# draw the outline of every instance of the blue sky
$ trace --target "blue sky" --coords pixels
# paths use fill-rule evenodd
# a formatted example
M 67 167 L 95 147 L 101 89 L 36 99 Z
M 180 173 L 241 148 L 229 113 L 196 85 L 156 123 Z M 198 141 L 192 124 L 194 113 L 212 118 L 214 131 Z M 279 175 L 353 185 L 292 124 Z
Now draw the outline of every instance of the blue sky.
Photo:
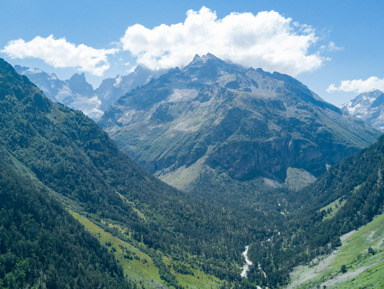
M 1 0 L 0 56 L 11 63 L 41 68 L 48 72 L 54 72 L 63 80 L 76 72 L 85 72 L 87 79 L 97 86 L 103 78 L 113 77 L 117 74 L 126 74 L 138 63 L 157 68 L 165 68 L 177 65 L 186 65 L 196 52 L 202 54 L 209 50 L 220 57 L 244 65 L 263 68 L 270 71 L 275 70 L 293 75 L 326 100 L 337 105 L 342 104 L 360 92 L 376 88 L 384 90 L 384 28 L 384 1 L 375 0 L 357 1 L 353 0 L 335 1 L 290 1 L 284 0 L 222 1 L 166 1 L 74 0 L 60 1 L 34 0 Z

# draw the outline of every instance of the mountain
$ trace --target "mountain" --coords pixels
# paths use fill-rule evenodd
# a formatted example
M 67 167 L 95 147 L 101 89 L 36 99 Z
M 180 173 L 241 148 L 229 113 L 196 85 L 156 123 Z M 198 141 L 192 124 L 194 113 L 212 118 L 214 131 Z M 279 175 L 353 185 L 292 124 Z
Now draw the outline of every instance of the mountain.
M 381 131 L 384 131 L 384 93 L 378 89 L 373 91 L 360 94 L 347 103 L 342 106 L 341 109 L 346 112 L 365 121 L 373 127 Z
M 0 216 L 0 285 L 6 288 L 42 287 L 51 288 L 122 288 L 127 287 L 140 288 L 279 288 L 289 282 L 289 273 L 294 266 L 310 262 L 339 246 L 341 235 L 371 222 L 376 215 L 382 213 L 384 200 L 382 173 L 384 162 L 384 137 L 372 146 L 345 159 L 330 169 L 313 184 L 297 192 L 273 190 L 268 194 L 254 194 L 238 191 L 237 198 L 212 198 L 207 194 L 191 194 L 176 190 L 148 174 L 123 153 L 96 124 L 82 113 L 52 102 L 26 77 L 19 75 L 6 61 L 0 60 Z M 252 262 L 246 278 L 241 277 L 246 259 Z M 364 255 L 364 260 L 376 262 Z M 348 263 L 346 270 L 353 267 Z
M 176 190 L 152 176 L 137 165 L 126 155 L 120 151 L 114 143 L 100 127 L 82 113 L 51 101 L 26 77 L 19 75 L 6 61 L 0 60 L 0 147 L 19 164 L 15 169 L 29 184 L 58 202 L 60 208 L 73 216 L 111 254 L 122 268 L 124 276 L 132 283 L 147 288 L 218 288 L 222 285 L 256 287 L 262 276 L 256 276 L 254 284 L 241 277 L 244 247 L 253 240 L 266 240 L 272 236 L 271 227 L 283 226 L 285 218 L 277 209 L 277 200 L 281 193 L 258 196 L 250 202 L 249 196 L 239 194 L 237 201 L 222 199 L 214 200 Z M 279 282 L 286 282 L 288 277 L 288 267 L 270 267 L 267 271 L 270 276 L 276 276 L 268 282 L 272 287 Z M 272 247 L 266 246 L 260 251 L 271 257 Z M 279 208 L 284 209 L 286 205 L 282 194 Z M 12 197 L 13 190 L 5 189 L 6 197 Z M 14 261 L 7 270 L 16 270 Z M 44 220 L 36 230 L 40 232 L 43 228 Z M 14 205 L 15 214 L 23 214 Z M 60 270 L 56 261 L 53 272 Z M 286 228 L 281 228 L 282 235 L 286 233 Z M 36 211 L 41 206 L 36 203 Z
M 54 74 L 49 74 L 39 69 L 35 68 L 34 69 L 17 65 L 16 64 L 15 70 L 22 75 L 26 76 L 41 89 L 44 94 L 54 101 L 61 103 L 74 109 L 81 110 L 88 116 L 94 119 L 100 118 L 103 112 L 100 108 L 101 103 L 97 96 L 94 93 L 92 85 L 86 81 L 84 73 L 80 74 L 75 74 L 68 80 L 62 81 Z
M 142 66 L 137 66 L 135 70 L 127 75 L 123 76 L 119 75 L 114 78 L 105 79 L 95 91 L 95 93 L 99 98 L 101 102 L 100 108 L 103 112 L 106 110 L 122 96 L 128 92 L 149 82 L 151 79 L 159 77 L 162 74 L 166 72 L 162 70 L 154 71 L 146 68 Z
M 165 71 L 154 71 L 138 66 L 135 71 L 125 76 L 120 75 L 114 78 L 105 79 L 98 88 L 94 90 L 91 84 L 87 82 L 84 73 L 80 74 L 75 74 L 68 80 L 61 80 L 54 74 L 49 74 L 37 68 L 30 68 L 17 65 L 14 67 L 18 73 L 26 76 L 41 89 L 44 94 L 54 101 L 61 103 L 74 109 L 80 110 L 91 118 L 96 120 L 100 118 L 106 109 L 120 97 L 131 90 L 148 82 L 149 80 L 162 74 Z
M 338 108 L 324 101 L 296 79 L 276 72 L 272 74 L 259 69 L 248 69 L 220 60 L 211 54 L 200 57 L 196 55 L 192 62 L 182 69 L 176 68 L 121 97 L 102 117 L 99 124 L 116 142 L 121 149 L 126 152 L 149 171 L 175 187 L 188 191 L 219 192 L 259 191 L 263 188 L 274 188 L 284 186 L 293 189 L 298 189 L 313 181 L 326 171 L 327 167 L 335 164 L 343 158 L 375 141 L 379 133 L 364 123 L 344 113 Z
M 65 86 L 65 82 L 61 80 L 54 74 L 49 74 L 41 70 L 36 68 L 32 68 L 24 67 L 19 65 L 15 65 L 15 69 L 19 74 L 27 76 L 33 83 L 38 83 L 39 87 L 45 94 L 47 96 L 53 100 L 56 101 L 66 102 L 66 99 L 58 97 L 58 100 L 56 97 L 59 93 Z

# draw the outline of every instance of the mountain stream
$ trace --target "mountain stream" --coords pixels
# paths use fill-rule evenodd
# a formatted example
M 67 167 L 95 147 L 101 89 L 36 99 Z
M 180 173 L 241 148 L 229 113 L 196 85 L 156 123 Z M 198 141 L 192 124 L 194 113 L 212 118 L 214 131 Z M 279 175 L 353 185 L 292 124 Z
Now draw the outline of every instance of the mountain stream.
M 249 270 L 249 267 L 254 264 L 248 259 L 248 255 L 249 245 L 248 245 L 245 247 L 245 251 L 241 254 L 244 256 L 245 260 L 245 266 L 244 264 L 243 269 L 241 273 L 241 277 L 243 278 L 247 278 L 247 274 Z

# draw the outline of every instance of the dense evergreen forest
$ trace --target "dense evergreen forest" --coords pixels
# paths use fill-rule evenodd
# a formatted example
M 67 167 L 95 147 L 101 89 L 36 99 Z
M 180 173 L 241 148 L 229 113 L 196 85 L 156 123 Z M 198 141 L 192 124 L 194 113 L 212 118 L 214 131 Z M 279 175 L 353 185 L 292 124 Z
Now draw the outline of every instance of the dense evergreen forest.
M 238 199 L 223 194 L 216 198 L 209 194 L 193 195 L 179 191 L 161 182 L 144 171 L 122 152 L 95 123 L 79 112 L 51 102 L 28 79 L 17 74 L 9 64 L 0 59 L 0 142 L 3 159 L 12 158 L 14 167 L 1 169 L 1 238 L 0 281 L 5 288 L 18 288 L 42 282 L 49 288 L 120 288 L 130 287 L 124 280 L 121 268 L 107 250 L 102 248 L 64 209 L 70 209 L 87 218 L 105 230 L 138 248 L 150 256 L 158 269 L 162 281 L 167 287 L 182 288 L 172 272 L 182 272 L 187 275 L 194 269 L 216 276 L 224 288 L 256 288 L 262 286 L 277 288 L 288 282 L 290 270 L 297 264 L 308 262 L 316 255 L 328 252 L 339 245 L 339 236 L 366 223 L 383 209 L 382 167 L 384 158 L 384 138 L 373 146 L 343 161 L 320 178 L 318 182 L 298 193 L 278 190 L 244 197 L 239 187 Z M 246 279 L 240 277 L 241 267 L 244 262 L 241 253 L 246 245 L 250 245 L 250 258 L 254 263 Z M 320 209 L 334 201 L 340 202 L 339 208 L 332 218 L 325 218 L 330 211 Z M 163 257 L 168 257 L 172 265 L 166 264 Z
M 0 288 L 136 288 L 126 282 L 122 271 L 111 254 L 99 244 L 97 240 L 84 230 L 82 226 L 65 211 L 59 203 L 51 198 L 46 190 L 38 189 L 27 179 L 16 171 L 16 167 L 6 164 L 12 162 L 11 157 L 1 149 L 0 165 Z

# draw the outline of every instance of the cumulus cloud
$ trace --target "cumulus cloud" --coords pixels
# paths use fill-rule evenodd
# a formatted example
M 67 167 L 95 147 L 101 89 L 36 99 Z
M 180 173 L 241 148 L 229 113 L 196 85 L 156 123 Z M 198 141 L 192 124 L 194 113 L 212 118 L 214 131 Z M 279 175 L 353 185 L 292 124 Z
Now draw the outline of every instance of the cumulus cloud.
M 362 93 L 367 92 L 378 89 L 379 90 L 384 91 L 384 79 L 380 79 L 376 76 L 372 76 L 365 80 L 361 79 L 349 80 L 342 80 L 339 86 L 332 84 L 327 88 L 327 92 L 333 92 L 338 91 L 351 92 Z
M 211 53 L 222 59 L 246 66 L 261 67 L 269 71 L 277 71 L 294 75 L 319 68 L 325 60 L 318 52 L 310 53 L 309 51 L 318 40 L 314 30 L 309 25 L 301 25 L 295 22 L 290 18 L 286 18 L 274 11 L 260 12 L 256 15 L 251 13 L 232 13 L 221 19 L 217 19 L 217 13 L 203 6 L 199 11 L 188 10 L 184 23 L 169 25 L 163 24 L 150 29 L 138 24 L 128 27 L 121 41 L 123 49 L 128 51 L 137 58 L 137 63 L 153 69 L 159 69 L 180 66 L 184 66 L 190 62 L 195 54 L 205 55 Z
M 21 59 L 29 57 L 37 58 L 41 59 L 53 67 L 58 68 L 74 67 L 86 72 L 89 72 L 100 77 L 110 66 L 108 60 L 108 55 L 116 53 L 118 49 L 97 49 L 84 45 L 85 44 L 76 45 L 69 42 L 64 38 L 56 39 L 51 35 L 45 38 L 38 36 L 28 42 L 24 41 L 23 39 L 13 40 L 8 43 L 1 52 L 5 53 L 12 58 L 19 58 Z

